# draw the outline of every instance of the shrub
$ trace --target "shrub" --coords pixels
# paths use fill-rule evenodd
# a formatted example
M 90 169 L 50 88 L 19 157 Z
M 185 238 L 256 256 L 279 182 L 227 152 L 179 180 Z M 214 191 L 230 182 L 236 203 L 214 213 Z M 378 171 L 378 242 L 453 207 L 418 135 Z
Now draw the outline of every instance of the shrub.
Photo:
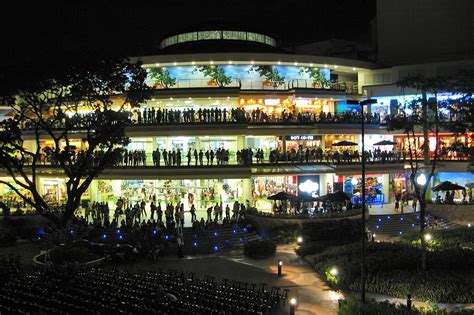
M 269 257 L 274 255 L 276 251 L 276 244 L 273 240 L 265 238 L 266 239 L 261 239 L 245 242 L 244 247 L 244 254 L 249 257 L 254 258 L 264 258 Z
M 319 254 L 323 252 L 325 250 L 331 247 L 336 246 L 340 246 L 345 244 L 345 242 L 337 241 L 305 241 L 297 248 L 296 253 L 301 256 L 305 256 L 315 254 Z
M 269 237 L 279 244 L 286 244 L 290 243 L 295 242 L 298 235 L 300 235 L 300 228 L 301 227 L 296 224 L 290 224 L 292 225 L 287 225 L 271 229 L 268 232 Z
M 474 229 L 467 227 L 457 227 L 452 229 L 432 230 L 427 230 L 426 233 L 430 233 L 433 239 L 427 242 L 428 247 L 434 249 L 443 249 L 460 248 L 465 249 L 474 250 Z M 414 232 L 407 234 L 401 238 L 401 241 L 407 243 L 417 246 L 421 246 L 420 245 L 419 233 Z
M 378 315 L 382 314 L 387 315 L 416 315 L 420 314 L 429 315 L 441 315 L 448 314 L 452 315 L 471 314 L 471 312 L 467 310 L 450 310 L 450 311 L 412 307 L 409 311 L 405 305 L 388 303 L 388 301 L 380 302 L 372 301 L 368 301 L 365 303 L 361 303 L 360 301 L 353 298 L 349 298 L 339 302 L 339 308 L 338 315 Z
M 315 220 L 306 222 L 300 225 L 296 224 L 287 225 L 280 227 L 274 228 L 268 231 L 269 236 L 278 243 L 290 243 L 296 241 L 297 236 L 302 236 L 304 240 L 309 242 L 314 241 L 342 241 L 346 243 L 355 241 L 360 239 L 361 231 L 361 225 L 359 220 L 349 219 L 330 219 L 326 220 Z
M 442 251 L 431 251 L 427 252 L 428 271 L 417 270 L 419 258 L 419 250 L 411 245 L 396 243 L 368 243 L 366 259 L 367 267 L 367 291 L 405 298 L 407 294 L 411 294 L 414 299 L 422 301 L 453 303 L 472 303 L 474 299 L 474 252 L 459 249 Z M 360 243 L 355 243 L 342 246 L 329 248 L 322 252 L 308 255 L 306 259 L 320 275 L 326 278 L 329 285 L 335 288 L 349 290 L 360 290 Z M 328 271 L 335 267 L 339 270 L 336 278 L 329 276 Z

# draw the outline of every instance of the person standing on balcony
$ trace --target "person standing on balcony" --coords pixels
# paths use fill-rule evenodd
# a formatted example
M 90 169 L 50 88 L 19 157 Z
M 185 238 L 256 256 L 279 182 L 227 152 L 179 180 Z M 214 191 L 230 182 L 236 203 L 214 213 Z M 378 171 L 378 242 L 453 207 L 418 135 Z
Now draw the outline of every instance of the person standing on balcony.
M 205 155 L 207 163 L 208 166 L 210 163 L 210 155 L 209 150 L 206 150 Z
M 163 155 L 164 165 L 167 166 L 168 166 L 168 154 L 165 148 L 163 151 Z
M 181 153 L 180 149 L 177 149 L 176 158 L 178 167 L 179 166 L 181 166 Z
M 192 153 L 191 152 L 191 148 L 189 148 L 186 156 L 187 158 L 187 166 L 190 166 L 191 161 L 191 157 Z
M 202 150 L 200 150 L 199 155 L 199 160 L 201 167 L 203 164 L 203 156 L 204 154 Z

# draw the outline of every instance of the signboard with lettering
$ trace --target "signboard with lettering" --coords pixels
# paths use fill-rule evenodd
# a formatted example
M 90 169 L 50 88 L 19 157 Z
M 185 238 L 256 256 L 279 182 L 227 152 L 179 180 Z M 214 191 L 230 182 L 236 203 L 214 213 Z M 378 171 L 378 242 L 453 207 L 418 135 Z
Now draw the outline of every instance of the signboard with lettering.
M 316 137 L 313 135 L 288 135 L 287 137 L 286 135 L 286 140 L 297 140 L 295 141 L 302 140 L 315 140 Z

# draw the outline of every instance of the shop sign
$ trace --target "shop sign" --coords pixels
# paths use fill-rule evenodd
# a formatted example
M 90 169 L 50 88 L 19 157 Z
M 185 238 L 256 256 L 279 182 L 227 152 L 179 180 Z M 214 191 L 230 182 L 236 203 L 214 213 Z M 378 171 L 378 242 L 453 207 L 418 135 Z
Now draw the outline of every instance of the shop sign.
M 315 140 L 315 136 L 313 135 L 288 135 L 290 136 L 286 136 L 286 140 Z

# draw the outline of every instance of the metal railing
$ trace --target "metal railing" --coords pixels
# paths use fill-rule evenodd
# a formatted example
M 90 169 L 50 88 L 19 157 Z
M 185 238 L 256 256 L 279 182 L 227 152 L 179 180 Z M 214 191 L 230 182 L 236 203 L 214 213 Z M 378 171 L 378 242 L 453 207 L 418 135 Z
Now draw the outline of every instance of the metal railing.
M 218 82 L 208 79 L 180 79 L 172 86 L 166 87 L 152 80 L 150 80 L 146 83 L 156 89 L 173 89 L 178 88 L 182 89 L 187 88 L 210 88 L 229 87 L 238 88 L 246 90 L 288 90 L 298 88 L 344 91 L 348 93 L 358 93 L 358 82 L 330 82 L 327 86 L 322 86 L 312 80 L 298 79 L 290 81 L 280 81 L 276 82 L 272 81 L 244 80 L 233 79 L 229 84 L 219 84 Z

